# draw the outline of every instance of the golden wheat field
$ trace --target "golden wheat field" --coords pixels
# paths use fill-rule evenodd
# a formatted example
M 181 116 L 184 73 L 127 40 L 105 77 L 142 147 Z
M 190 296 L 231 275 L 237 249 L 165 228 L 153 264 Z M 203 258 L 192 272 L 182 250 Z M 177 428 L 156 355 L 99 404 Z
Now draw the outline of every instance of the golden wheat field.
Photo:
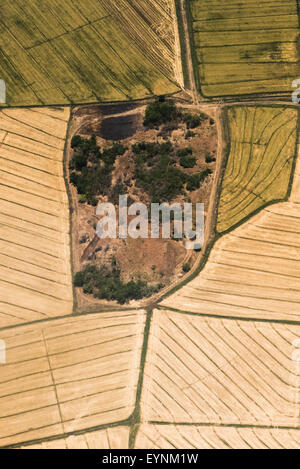
M 299 425 L 300 383 L 300 371 L 299 362 L 293 361 L 293 342 L 300 337 L 300 326 L 270 322 L 237 320 L 205 317 L 165 310 L 155 310 L 152 318 L 141 402 L 142 420 L 148 423 L 176 423 L 217 425 L 245 425 L 295 427 Z
M 47 2 L 39 0 L 17 0 L 0 5 L 0 15 L 2 23 L 0 39 L 0 77 L 6 82 L 7 94 L 7 105 L 12 106 L 22 106 L 117 101 L 140 99 L 154 95 L 173 93 L 179 90 L 177 83 L 180 79 L 181 72 L 176 50 L 177 32 L 175 8 L 172 0 L 68 0 Z
M 0 279 L 0 327 L 68 314 L 72 312 L 72 286 L 70 261 L 69 220 L 69 207 L 63 173 L 63 154 L 70 109 L 42 109 L 4 109 L 0 111 Z
M 111 427 L 101 430 L 88 432 L 88 433 L 77 435 L 72 435 L 66 438 L 43 442 L 38 444 L 30 445 L 21 447 L 20 449 L 97 449 L 124 449 L 128 448 L 129 438 L 129 427 L 123 426 L 119 427 Z
M 139 371 L 145 316 L 143 311 L 124 311 L 97 314 L 74 318 L 61 319 L 1 331 L 1 337 L 6 343 L 7 364 L 1 366 L 0 383 L 0 447 L 4 446 L 58 436 L 70 433 L 128 419 L 134 410 L 137 383 Z M 91 446 L 97 435 L 90 435 Z M 122 442 L 125 432 L 121 431 L 119 436 Z M 100 434 L 100 441 L 105 441 L 105 434 Z M 114 433 L 114 439 L 118 439 L 118 433 Z M 72 438 L 67 444 L 72 444 Z
M 261 428 L 254 428 L 211 426 L 201 425 L 197 426 L 191 425 L 149 425 L 145 424 L 140 427 L 136 442 L 135 449 L 231 449 L 299 449 L 300 443 L 300 429 Z
M 225 172 L 222 182 L 217 221 L 217 231 L 220 233 L 225 231 L 244 220 L 262 206 L 274 200 L 284 199 L 287 194 L 296 153 L 298 113 L 296 108 L 277 106 L 264 107 L 256 106 L 234 106 L 227 110 L 226 118 L 229 126 L 230 149 Z

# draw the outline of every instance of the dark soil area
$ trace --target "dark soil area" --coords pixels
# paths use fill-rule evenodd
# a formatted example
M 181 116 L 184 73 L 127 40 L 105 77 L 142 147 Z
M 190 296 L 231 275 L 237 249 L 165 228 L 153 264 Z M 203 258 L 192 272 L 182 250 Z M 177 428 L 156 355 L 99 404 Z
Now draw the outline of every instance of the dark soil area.
M 103 139 L 108 140 L 112 140 L 117 141 L 121 140 L 126 139 L 133 136 L 136 132 L 141 118 L 140 114 L 132 114 L 128 115 L 115 117 L 110 117 L 103 119 L 100 131 L 100 135 Z

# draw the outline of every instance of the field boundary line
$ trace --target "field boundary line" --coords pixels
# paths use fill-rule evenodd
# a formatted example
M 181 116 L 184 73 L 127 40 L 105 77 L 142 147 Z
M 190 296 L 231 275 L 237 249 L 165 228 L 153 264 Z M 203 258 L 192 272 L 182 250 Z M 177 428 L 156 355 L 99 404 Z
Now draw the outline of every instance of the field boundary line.
M 242 424 L 216 423 L 212 423 L 198 422 L 194 423 L 190 422 L 178 422 L 156 421 L 148 421 L 143 424 L 153 425 L 170 426 L 168 425 L 180 426 L 211 427 L 216 427 L 239 428 L 251 428 L 272 429 L 291 430 L 295 430 L 300 431 L 300 426 L 294 426 L 274 425 L 246 424 Z
M 231 316 L 228 315 L 203 313 L 198 313 L 185 310 L 180 310 L 173 307 L 166 306 L 160 304 L 155 307 L 155 309 L 160 310 L 173 312 L 178 313 L 185 315 L 195 316 L 199 317 L 219 319 L 227 319 L 235 321 L 256 322 L 282 324 L 300 326 L 300 320 L 298 321 L 294 320 L 276 319 L 261 318 L 253 317 Z
M 120 421 L 111 423 L 112 424 L 105 424 L 92 427 L 88 427 L 83 429 L 77 430 L 70 432 L 62 433 L 58 435 L 54 435 L 49 437 L 42 438 L 30 440 L 25 440 L 15 444 L 0 446 L 1 449 L 18 449 L 22 446 L 28 446 L 38 444 L 45 442 L 49 442 L 67 438 L 71 436 L 78 436 L 98 431 L 105 430 L 111 428 L 126 426 L 124 427 L 130 427 L 129 419 Z

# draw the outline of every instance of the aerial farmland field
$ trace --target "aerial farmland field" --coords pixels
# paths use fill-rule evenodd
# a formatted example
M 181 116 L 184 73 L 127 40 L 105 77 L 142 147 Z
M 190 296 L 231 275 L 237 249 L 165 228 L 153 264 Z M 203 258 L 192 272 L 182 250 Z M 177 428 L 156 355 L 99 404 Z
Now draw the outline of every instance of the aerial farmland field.
M 0 198 L 1 202 L 0 209 L 0 327 L 56 316 L 71 314 L 73 308 L 70 249 L 69 205 L 63 173 L 63 153 L 70 109 L 3 109 L 0 113 Z
M 241 106 L 228 108 L 227 117 L 229 128 L 229 138 L 230 150 L 223 179 L 218 210 L 217 229 L 219 233 L 226 231 L 243 220 L 269 202 L 283 199 L 287 196 L 292 170 L 296 156 L 298 137 L 298 112 L 295 108 L 283 107 L 255 107 Z
M 292 81 L 300 75 L 299 54 L 299 21 L 296 0 L 277 0 L 273 2 L 265 0 L 259 2 L 246 0 L 237 0 L 233 2 L 204 0 L 191 0 L 190 5 L 191 26 L 193 31 L 193 38 L 195 71 L 202 94 L 206 97 L 219 97 L 278 92 L 286 93 L 290 91 Z
M 2 2 L 0 9 L 1 24 L 0 47 L 0 78 L 6 81 L 7 93 L 7 105 L 14 106 L 81 103 L 104 101 L 120 101 L 145 98 L 150 96 L 178 92 L 177 80 L 180 80 L 180 68 L 176 62 L 175 8 L 172 1 L 166 0 L 136 1 L 77 0 L 51 1 L 51 7 L 43 0 L 20 0 L 16 2 Z
M 119 427 L 109 427 L 103 430 L 93 431 L 83 434 L 70 436 L 66 438 L 51 441 L 47 441 L 37 444 L 21 447 L 21 449 L 62 449 L 100 449 L 98 448 L 107 449 L 127 449 L 129 444 L 129 434 L 130 426 L 121 426 Z
M 187 449 L 281 449 L 288 447 L 291 449 L 298 449 L 300 442 L 300 433 L 299 429 L 279 429 L 234 427 L 203 425 L 174 425 L 170 424 L 164 425 L 151 425 L 142 425 L 138 434 L 135 447 L 138 449 L 174 449 L 178 448 Z
M 300 0 L 14 0 L 2 0 L 0 10 L 0 449 L 64 449 L 107 450 L 110 460 L 119 449 L 136 449 L 159 450 L 159 457 L 165 457 L 164 450 L 191 449 L 196 456 L 199 449 L 300 449 L 300 164 L 299 117 L 300 91 L 292 83 L 300 83 Z M 97 463 L 122 461 L 101 461 L 102 454 L 97 450 Z
M 145 315 L 143 311 L 122 311 L 76 318 L 63 319 L 2 331 L 1 336 L 6 341 L 8 365 L 1 370 L 0 381 L 0 445 L 4 446 L 49 437 L 53 437 L 128 419 L 133 412 L 143 338 Z M 106 445 L 104 434 L 99 443 Z
M 291 342 L 299 337 L 300 326 L 229 319 L 212 318 L 178 312 L 162 310 L 155 310 L 152 317 L 141 404 L 142 420 L 151 423 L 174 423 L 222 425 L 255 425 L 295 427 L 298 422 L 299 396 L 297 388 L 299 378 L 297 364 L 290 359 L 292 348 Z
M 300 317 L 299 301 L 300 285 L 299 269 L 300 251 L 300 220 L 298 208 L 300 198 L 299 187 L 299 155 L 294 173 L 292 189 L 288 201 L 274 204 L 266 207 L 250 218 L 240 226 L 219 238 L 212 247 L 205 265 L 201 272 L 189 283 L 169 297 L 165 298 L 162 303 L 165 306 L 191 312 L 207 315 L 294 321 L 299 321 Z

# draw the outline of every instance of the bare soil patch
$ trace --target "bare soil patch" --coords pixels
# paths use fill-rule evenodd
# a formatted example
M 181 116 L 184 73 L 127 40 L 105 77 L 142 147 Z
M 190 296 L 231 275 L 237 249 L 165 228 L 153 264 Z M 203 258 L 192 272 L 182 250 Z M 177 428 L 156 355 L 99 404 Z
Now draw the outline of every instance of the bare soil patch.
M 180 121 L 173 129 L 171 125 L 162 125 L 157 128 L 145 128 L 143 123 L 146 106 L 140 104 L 136 105 L 92 106 L 74 108 L 68 141 L 68 161 L 72 158 L 73 152 L 70 147 L 70 141 L 75 134 L 88 139 L 94 133 L 97 138 L 97 144 L 104 149 L 119 141 L 127 148 L 126 152 L 116 159 L 112 175 L 112 183 L 108 197 L 98 197 L 98 201 L 109 201 L 117 204 L 119 194 L 128 194 L 129 206 L 134 202 L 150 203 L 152 198 L 137 185 L 134 177 L 135 161 L 132 145 L 144 142 L 162 142 L 170 141 L 176 153 L 181 149 L 190 147 L 196 160 L 194 168 L 182 168 L 178 160 L 175 165 L 190 176 L 210 168 L 212 172 L 201 185 L 199 189 L 192 191 L 186 191 L 172 199 L 172 202 L 205 203 L 205 216 L 207 214 L 215 167 L 215 159 L 217 152 L 217 128 L 213 109 L 202 122 L 200 126 L 191 130 L 192 134 L 191 138 L 186 138 L 187 131 L 186 124 Z M 96 215 L 96 208 L 86 203 L 79 203 L 76 188 L 70 184 L 73 203 L 73 269 L 75 274 L 91 263 L 100 268 L 103 264 L 109 267 L 113 262 L 121 272 L 123 282 L 142 280 L 151 285 L 160 284 L 163 289 L 184 276 L 182 266 L 188 263 L 191 269 L 198 256 L 198 252 L 185 250 L 184 240 L 164 239 L 99 239 L 95 231 L 96 225 L 99 219 Z M 77 306 L 79 310 L 99 309 L 117 303 L 96 299 L 91 295 L 83 294 L 82 289 L 77 288 Z M 144 304 L 152 300 L 148 298 L 139 302 L 131 302 L 132 305 Z M 207 163 L 207 154 L 213 159 Z M 121 138 L 130 130 L 132 134 Z

